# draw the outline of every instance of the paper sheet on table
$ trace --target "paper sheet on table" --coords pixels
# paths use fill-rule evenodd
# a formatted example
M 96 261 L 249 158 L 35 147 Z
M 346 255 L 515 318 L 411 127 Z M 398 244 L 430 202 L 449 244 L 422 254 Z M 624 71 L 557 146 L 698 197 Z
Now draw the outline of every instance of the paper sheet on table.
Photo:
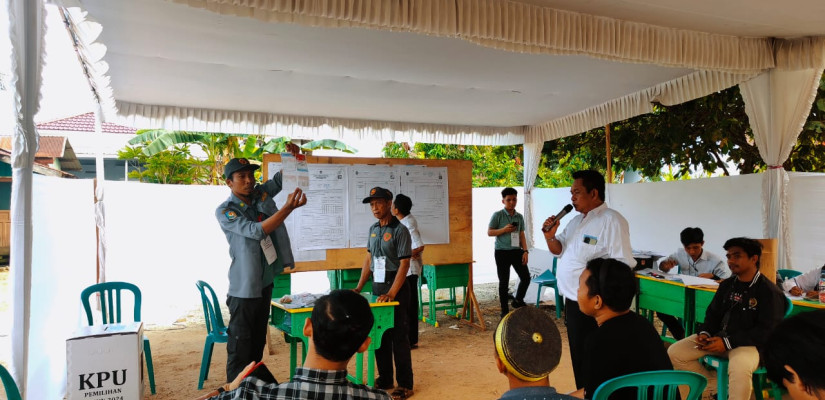
M 679 274 L 675 275 L 673 280 L 680 280 L 687 286 L 693 286 L 714 287 L 718 287 L 718 283 L 711 279 L 692 276 L 688 275 Z

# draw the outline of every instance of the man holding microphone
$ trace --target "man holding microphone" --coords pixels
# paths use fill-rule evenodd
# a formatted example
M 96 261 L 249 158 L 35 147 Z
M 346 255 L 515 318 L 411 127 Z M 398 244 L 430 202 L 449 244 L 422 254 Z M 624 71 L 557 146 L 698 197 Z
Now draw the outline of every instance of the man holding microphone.
M 620 213 L 607 207 L 605 203 L 605 180 L 602 174 L 593 170 L 586 170 L 573 173 L 574 183 L 571 188 L 571 201 L 575 210 L 580 213 L 569 222 L 561 234 L 557 234 L 560 219 L 553 215 L 545 221 L 542 228 L 549 251 L 559 257 L 557 269 L 558 290 L 565 299 L 565 320 L 575 379 L 577 387 L 583 387 L 584 372 L 582 362 L 585 340 L 597 327 L 596 320 L 580 311 L 577 301 L 579 278 L 588 261 L 597 258 L 610 258 L 618 260 L 633 268 L 637 263 L 632 255 L 628 223 Z

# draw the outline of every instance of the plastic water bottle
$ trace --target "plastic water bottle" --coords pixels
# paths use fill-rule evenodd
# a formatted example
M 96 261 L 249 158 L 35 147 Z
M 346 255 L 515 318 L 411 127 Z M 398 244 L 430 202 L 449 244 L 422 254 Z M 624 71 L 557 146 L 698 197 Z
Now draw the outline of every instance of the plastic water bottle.
M 820 303 L 825 303 L 825 268 L 821 273 L 821 275 L 819 283 L 819 299 Z

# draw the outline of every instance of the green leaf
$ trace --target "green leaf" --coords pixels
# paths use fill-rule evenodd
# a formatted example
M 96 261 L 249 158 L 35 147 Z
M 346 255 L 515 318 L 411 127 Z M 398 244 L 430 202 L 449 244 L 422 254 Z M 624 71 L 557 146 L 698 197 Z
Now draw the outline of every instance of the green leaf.
M 343 142 L 333 139 L 323 139 L 309 142 L 300 147 L 303 149 L 309 151 L 321 149 L 330 150 L 337 150 L 346 153 L 350 154 L 354 154 L 358 152 L 358 150 L 348 145 Z

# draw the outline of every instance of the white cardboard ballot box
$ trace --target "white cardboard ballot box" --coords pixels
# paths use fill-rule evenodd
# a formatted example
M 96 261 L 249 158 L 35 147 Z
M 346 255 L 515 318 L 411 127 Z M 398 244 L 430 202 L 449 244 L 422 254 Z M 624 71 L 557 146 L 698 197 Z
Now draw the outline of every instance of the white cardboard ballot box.
M 82 328 L 66 341 L 68 371 L 67 394 L 68 400 L 80 399 L 87 400 L 139 400 L 143 398 L 143 322 L 131 322 L 133 323 L 97 325 Z

